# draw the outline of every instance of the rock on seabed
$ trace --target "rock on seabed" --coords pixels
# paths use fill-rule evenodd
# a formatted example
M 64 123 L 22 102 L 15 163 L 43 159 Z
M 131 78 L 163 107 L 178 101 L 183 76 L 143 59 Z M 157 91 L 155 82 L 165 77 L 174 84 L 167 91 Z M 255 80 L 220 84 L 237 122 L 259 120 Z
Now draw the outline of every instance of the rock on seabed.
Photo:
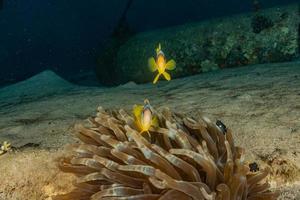
M 141 33 L 133 37 L 119 49 L 117 60 L 117 71 L 123 82 L 134 81 L 138 83 L 152 81 L 155 75 L 148 70 L 147 65 L 148 58 L 155 55 L 155 49 L 160 41 L 168 59 L 175 59 L 177 63 L 177 69 L 171 72 L 172 77 L 181 77 L 217 69 L 238 66 L 275 62 L 289 61 L 299 56 L 298 47 L 298 40 L 299 36 L 298 28 L 300 19 L 297 4 L 293 4 L 288 6 L 269 8 L 271 9 L 262 10 L 257 13 L 249 13 L 195 23 L 187 24 L 154 31 Z M 260 25 L 260 22 L 252 22 L 256 19 L 266 19 L 272 21 L 272 26 L 269 26 L 257 33 L 253 29 L 253 24 Z M 260 17 L 254 18 L 257 16 L 264 16 Z

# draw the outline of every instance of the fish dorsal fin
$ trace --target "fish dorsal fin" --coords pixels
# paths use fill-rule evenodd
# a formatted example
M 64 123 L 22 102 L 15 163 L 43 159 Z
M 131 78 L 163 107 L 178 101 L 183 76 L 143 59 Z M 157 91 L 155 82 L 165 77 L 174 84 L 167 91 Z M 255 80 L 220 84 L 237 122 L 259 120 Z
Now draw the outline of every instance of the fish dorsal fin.
M 150 103 L 148 99 L 144 99 L 144 104 L 149 104 L 150 106 Z
M 140 120 L 142 114 L 143 108 L 143 106 L 139 105 L 134 105 L 133 109 L 133 113 L 136 119 Z
M 156 50 L 157 55 L 161 50 L 161 44 L 159 43 L 157 50 L 156 48 Z

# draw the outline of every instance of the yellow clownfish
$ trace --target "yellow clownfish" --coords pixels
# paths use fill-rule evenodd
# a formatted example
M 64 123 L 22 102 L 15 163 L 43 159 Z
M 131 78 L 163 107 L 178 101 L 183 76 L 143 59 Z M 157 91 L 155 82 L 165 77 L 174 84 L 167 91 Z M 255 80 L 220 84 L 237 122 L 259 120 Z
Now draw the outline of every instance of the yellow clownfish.
M 170 74 L 165 71 L 168 70 L 174 70 L 176 66 L 176 62 L 172 59 L 167 62 L 164 54 L 162 50 L 161 51 L 161 46 L 160 43 L 158 47 L 156 50 L 156 59 L 153 57 L 152 57 L 148 59 L 148 63 L 149 69 L 153 72 L 157 71 L 158 69 L 158 73 L 155 78 L 153 82 L 154 85 L 158 80 L 161 74 L 165 77 L 166 80 L 171 80 L 171 78 Z
M 157 127 L 158 125 L 158 121 L 156 117 L 157 116 L 153 116 L 153 109 L 150 104 L 149 102 L 150 101 L 146 99 L 144 100 L 144 104 L 143 106 L 139 105 L 135 105 L 133 109 L 134 119 L 135 117 L 135 123 L 140 132 L 140 133 L 147 132 L 149 136 L 150 135 L 149 131 L 150 127 Z

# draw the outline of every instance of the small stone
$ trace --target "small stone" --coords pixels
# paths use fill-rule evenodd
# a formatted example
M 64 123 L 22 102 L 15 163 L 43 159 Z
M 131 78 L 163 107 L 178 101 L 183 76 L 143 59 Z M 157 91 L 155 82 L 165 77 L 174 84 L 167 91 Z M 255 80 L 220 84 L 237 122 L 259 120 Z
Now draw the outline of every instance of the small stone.
M 255 162 L 251 163 L 250 162 L 249 167 L 251 172 L 255 172 L 259 171 L 259 168 L 257 163 Z

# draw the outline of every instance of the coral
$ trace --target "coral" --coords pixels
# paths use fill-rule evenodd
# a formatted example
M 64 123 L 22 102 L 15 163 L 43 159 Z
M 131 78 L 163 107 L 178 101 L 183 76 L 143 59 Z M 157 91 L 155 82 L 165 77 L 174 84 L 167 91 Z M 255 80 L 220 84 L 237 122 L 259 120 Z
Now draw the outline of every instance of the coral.
M 222 199 L 226 200 L 245 199 L 251 200 L 260 199 L 276 199 L 278 193 L 269 191 L 269 184 L 264 181 L 269 172 L 268 168 L 257 172 L 250 172 L 248 165 L 244 161 L 244 152 L 243 148 L 235 146 L 231 130 L 227 128 L 223 130 L 219 129 L 217 125 L 204 116 L 196 120 L 182 114 L 172 112 L 166 108 L 155 112 L 159 120 L 159 128 L 150 128 L 151 138 L 138 132 L 135 126 L 133 117 L 123 110 L 115 111 L 106 111 L 100 107 L 96 116 L 90 119 L 91 124 L 89 128 L 81 125 L 76 126 L 76 133 L 81 142 L 73 145 L 70 155 L 61 159 L 59 166 L 63 171 L 73 173 L 78 176 L 74 191 L 53 198 L 55 199 L 109 199 L 146 200 L 157 199 L 163 200 L 170 199 L 207 200 Z
M 209 60 L 205 60 L 201 62 L 201 68 L 203 72 L 218 70 L 219 69 L 218 65 L 214 63 Z
M 298 5 L 293 4 L 286 6 L 282 6 L 261 10 L 259 12 L 236 15 L 231 17 L 221 18 L 205 21 L 186 24 L 163 29 L 138 33 L 121 46 L 117 54 L 116 71 L 114 78 L 122 77 L 122 83 L 133 81 L 137 83 L 143 83 L 152 81 L 154 75 L 147 68 L 147 58 L 153 54 L 153 49 L 160 41 L 168 54 L 165 57 L 174 59 L 177 63 L 176 70 L 172 72 L 172 78 L 175 78 L 198 74 L 204 72 L 201 62 L 208 60 L 212 63 L 216 64 L 221 68 L 227 68 L 231 67 L 274 62 L 286 62 L 299 57 L 299 46 L 300 40 L 298 28 L 300 19 L 298 12 Z
M 268 18 L 262 15 L 256 15 L 252 18 L 251 23 L 252 29 L 254 33 L 260 33 L 262 30 L 272 27 L 274 24 L 271 19 Z
M 248 63 L 248 59 L 246 58 L 242 49 L 240 46 L 238 46 L 236 47 L 231 49 L 231 50 L 227 56 L 225 63 L 227 67 L 231 67 L 240 66 L 244 65 Z

